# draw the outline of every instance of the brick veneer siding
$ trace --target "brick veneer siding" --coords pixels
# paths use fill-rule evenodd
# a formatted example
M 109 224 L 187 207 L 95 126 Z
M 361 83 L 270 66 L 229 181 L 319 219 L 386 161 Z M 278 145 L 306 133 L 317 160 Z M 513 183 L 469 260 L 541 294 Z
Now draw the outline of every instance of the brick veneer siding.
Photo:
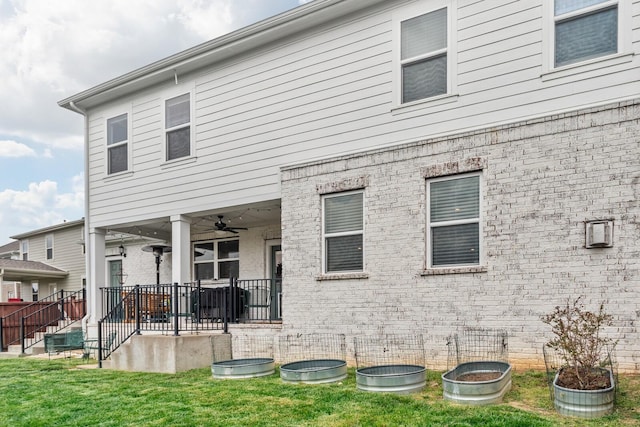
M 459 134 L 284 168 L 282 172 L 282 241 L 284 270 L 283 333 L 346 333 L 349 353 L 353 352 L 353 337 L 360 335 L 391 334 L 422 334 L 425 338 L 427 367 L 445 368 L 447 355 L 446 336 L 465 327 L 505 328 L 509 335 L 509 352 L 512 363 L 519 368 L 543 367 L 542 346 L 550 337 L 550 330 L 539 318 L 570 298 L 585 295 L 586 306 L 596 310 L 598 302 L 605 301 L 607 310 L 615 316 L 615 326 L 606 332 L 619 340 L 617 355 L 621 371 L 640 371 L 640 219 L 640 104 L 638 100 Z M 426 181 L 428 177 L 482 170 L 481 244 L 484 260 L 480 268 L 450 270 L 441 275 L 426 269 Z M 321 193 L 345 190 L 358 185 L 365 187 L 365 273 L 345 277 L 321 275 Z M 585 220 L 614 219 L 614 247 L 605 249 L 585 249 Z

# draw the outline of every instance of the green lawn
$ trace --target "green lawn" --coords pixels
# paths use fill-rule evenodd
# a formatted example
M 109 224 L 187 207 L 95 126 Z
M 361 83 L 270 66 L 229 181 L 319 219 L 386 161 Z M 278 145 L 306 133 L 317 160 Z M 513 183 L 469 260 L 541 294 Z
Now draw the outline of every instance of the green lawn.
M 241 380 L 213 380 L 209 369 L 200 369 L 174 375 L 120 372 L 103 369 L 73 369 L 83 361 L 76 359 L 45 360 L 44 358 L 0 359 L 0 426 L 311 426 L 602 426 L 623 426 L 640 425 L 640 377 L 622 376 L 616 414 L 593 421 L 588 421 L 558 416 L 553 410 L 543 374 L 539 372 L 513 373 L 513 390 L 508 393 L 503 404 L 484 407 L 465 407 L 443 401 L 439 373 L 429 372 L 428 387 L 421 393 L 405 396 L 361 392 L 356 389 L 353 369 L 349 371 L 349 378 L 340 384 L 312 385 L 284 385 L 277 374 L 264 378 Z

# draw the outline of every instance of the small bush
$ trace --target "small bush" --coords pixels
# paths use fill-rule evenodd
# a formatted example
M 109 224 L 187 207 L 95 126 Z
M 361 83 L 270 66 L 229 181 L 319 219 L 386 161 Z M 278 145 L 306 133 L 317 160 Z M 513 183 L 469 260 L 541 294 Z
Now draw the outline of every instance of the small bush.
M 602 329 L 607 326 L 611 326 L 613 322 L 613 316 L 605 312 L 603 301 L 596 313 L 586 310 L 582 301 L 584 295 L 573 300 L 569 299 L 564 306 L 558 306 L 549 314 L 542 316 L 541 320 L 546 324 L 550 325 L 555 338 L 546 345 L 559 353 L 564 365 L 561 370 L 564 375 L 564 387 L 583 390 L 594 390 L 608 387 L 603 383 L 599 368 L 610 362 L 608 348 L 613 348 L 618 342 L 602 335 Z

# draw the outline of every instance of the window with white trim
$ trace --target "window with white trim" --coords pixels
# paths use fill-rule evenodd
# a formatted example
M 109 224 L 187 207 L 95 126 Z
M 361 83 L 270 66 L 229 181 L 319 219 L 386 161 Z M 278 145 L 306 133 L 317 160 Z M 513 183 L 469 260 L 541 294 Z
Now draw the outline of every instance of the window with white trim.
M 481 263 L 480 242 L 480 173 L 460 175 L 431 179 L 427 180 L 427 192 L 428 210 L 427 214 L 428 232 L 428 266 L 432 268 L 467 266 L 477 266 Z
M 554 0 L 554 64 L 556 68 L 604 56 L 615 54 L 619 52 L 619 19 L 618 0 Z
M 54 238 L 53 234 L 47 234 L 45 238 L 46 259 L 49 260 L 53 259 L 54 254 L 53 253 Z
M 363 257 L 364 218 L 363 210 L 364 196 L 363 191 L 350 192 L 326 195 L 322 197 L 323 217 L 323 273 L 354 272 L 363 272 Z
M 449 48 L 448 35 L 448 8 L 444 7 L 400 22 L 400 49 L 401 103 L 407 103 L 448 93 L 448 52 Z
M 198 242 L 194 244 L 194 279 L 205 281 L 211 280 L 226 279 L 239 276 L 239 239 L 231 240 L 219 240 L 203 242 Z
M 191 97 L 190 92 L 176 97 L 165 100 L 165 138 L 166 160 L 168 161 L 191 156 Z
M 128 150 L 128 133 L 128 114 L 125 113 L 107 120 L 107 172 L 109 175 L 114 174 L 128 170 L 128 159 L 129 155 Z
M 22 260 L 26 260 L 25 261 L 29 260 L 29 240 L 22 240 L 21 242 L 21 246 Z

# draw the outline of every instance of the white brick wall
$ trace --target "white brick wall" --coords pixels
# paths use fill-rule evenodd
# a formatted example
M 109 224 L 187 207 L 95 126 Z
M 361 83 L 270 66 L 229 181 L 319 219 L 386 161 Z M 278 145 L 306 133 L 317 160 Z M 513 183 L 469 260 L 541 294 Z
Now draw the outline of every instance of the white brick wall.
M 282 170 L 282 225 L 284 277 L 284 333 L 346 333 L 349 353 L 355 335 L 387 333 L 424 334 L 428 367 L 443 367 L 446 362 L 446 337 L 464 327 L 503 328 L 509 332 L 510 358 L 516 367 L 543 367 L 541 346 L 550 338 L 550 330 L 539 318 L 569 298 L 584 294 L 589 307 L 595 309 L 602 299 L 617 321 L 609 333 L 620 341 L 616 352 L 621 370 L 640 371 L 640 238 L 640 100 L 443 138 L 433 139 L 287 168 Z M 456 274 L 423 274 L 426 259 L 426 194 L 425 177 L 435 169 L 463 170 L 482 165 L 482 229 L 485 271 Z M 365 176 L 365 278 L 345 280 L 316 280 L 321 273 L 321 207 L 318 189 Z M 584 220 L 614 218 L 615 224 L 613 249 L 584 249 Z

